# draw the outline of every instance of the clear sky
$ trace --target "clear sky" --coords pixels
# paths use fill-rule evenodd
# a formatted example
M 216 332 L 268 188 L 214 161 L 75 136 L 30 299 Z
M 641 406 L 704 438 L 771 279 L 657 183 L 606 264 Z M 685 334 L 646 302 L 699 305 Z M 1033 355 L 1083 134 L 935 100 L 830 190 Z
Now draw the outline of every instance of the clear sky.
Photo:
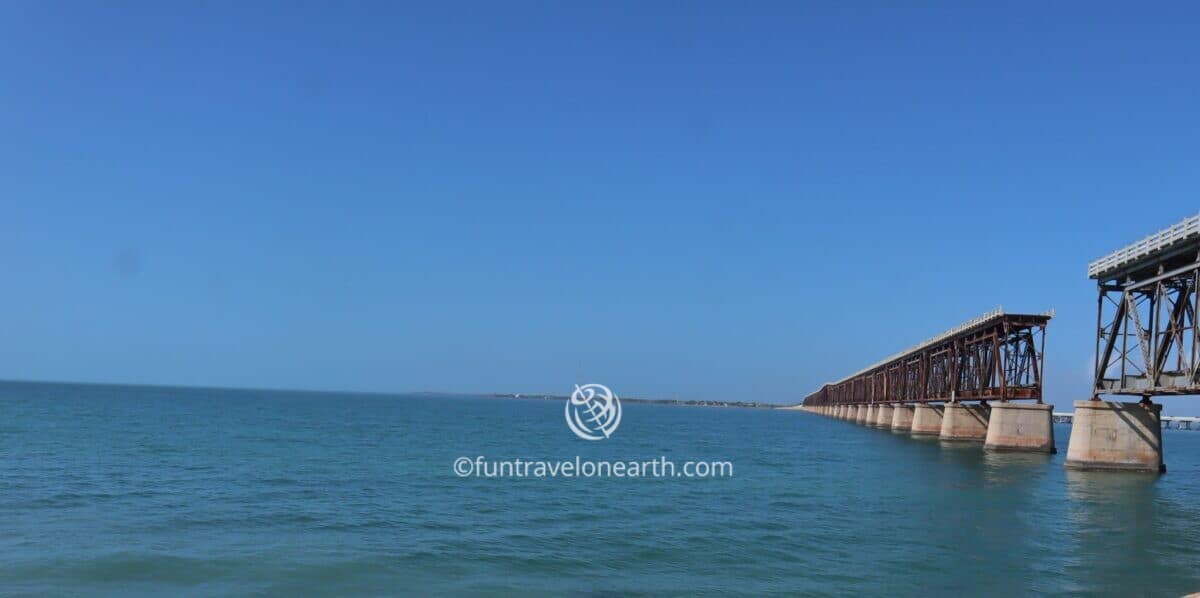
M 996 306 L 1015 311 L 1058 310 L 1048 336 L 1047 394 L 1061 408 L 1089 395 L 1096 294 L 1086 262 L 1200 210 L 1200 11 L 1195 4 L 798 2 L 784 3 L 459 3 L 439 8 L 398 3 L 238 2 L 14 2 L 0 3 L 0 331 L 0 378 L 382 391 L 571 391 L 573 382 L 604 382 L 623 395 L 794 402 L 814 388 Z M 1200 403 L 1169 403 L 1168 412 L 1200 412 Z

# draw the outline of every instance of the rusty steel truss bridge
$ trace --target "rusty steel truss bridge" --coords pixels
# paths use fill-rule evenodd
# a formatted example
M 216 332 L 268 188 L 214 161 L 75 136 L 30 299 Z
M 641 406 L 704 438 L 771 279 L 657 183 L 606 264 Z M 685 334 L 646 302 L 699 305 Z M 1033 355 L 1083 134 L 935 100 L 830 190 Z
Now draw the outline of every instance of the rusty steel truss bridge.
M 1045 328 L 1054 313 L 1032 314 L 1010 314 L 997 309 L 838 381 L 826 384 L 803 400 L 805 406 L 852 405 L 943 402 L 1031 400 L 1042 403 Z

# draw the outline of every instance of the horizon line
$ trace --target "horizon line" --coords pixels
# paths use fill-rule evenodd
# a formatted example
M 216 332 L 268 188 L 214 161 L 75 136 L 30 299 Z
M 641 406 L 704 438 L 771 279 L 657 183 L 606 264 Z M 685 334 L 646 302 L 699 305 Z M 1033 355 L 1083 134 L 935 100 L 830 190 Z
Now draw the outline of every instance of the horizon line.
M 207 390 L 323 394 L 341 394 L 387 396 L 420 395 L 489 396 L 509 396 L 516 398 L 543 396 L 561 396 L 552 392 L 508 392 L 494 391 L 472 392 L 437 390 L 403 391 L 381 391 L 334 389 L 311 389 L 280 387 L 228 386 L 216 385 L 193 385 L 174 383 L 125 382 L 29 379 L 0 377 L 0 384 L 8 383 L 23 384 L 57 384 L 83 386 L 96 386 L 175 389 Z M 723 399 L 698 399 L 660 398 L 626 395 L 630 399 L 661 401 L 681 400 L 698 401 L 747 402 L 787 406 L 793 403 L 766 401 L 738 401 Z

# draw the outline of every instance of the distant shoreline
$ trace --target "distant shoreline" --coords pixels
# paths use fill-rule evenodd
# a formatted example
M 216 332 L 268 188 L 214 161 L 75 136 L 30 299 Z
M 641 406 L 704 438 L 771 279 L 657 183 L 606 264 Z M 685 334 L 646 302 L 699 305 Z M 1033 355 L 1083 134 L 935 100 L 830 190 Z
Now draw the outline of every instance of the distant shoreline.
M 628 397 L 621 397 L 619 401 L 627 403 L 652 404 L 679 406 L 740 408 L 763 409 L 773 409 L 786 407 L 786 405 L 743 401 L 692 400 L 672 399 L 655 399 Z M 563 401 L 570 398 L 566 395 L 558 395 L 531 393 L 495 393 L 486 396 L 502 399 L 530 399 Z
M 429 396 L 455 396 L 512 399 L 565 400 L 570 396 L 538 393 L 485 393 L 434 391 L 419 391 L 399 392 L 258 387 L 202 386 L 155 383 L 131 383 L 84 381 L 63 381 L 16 379 L 0 379 L 0 384 L 23 385 L 47 385 L 120 388 L 132 388 L 154 390 L 211 391 L 251 393 L 290 393 L 338 395 L 352 395 L 380 397 Z M 621 402 L 681 406 L 774 409 L 794 407 L 790 405 L 745 401 L 688 400 L 676 399 L 654 399 L 630 397 L 621 397 Z

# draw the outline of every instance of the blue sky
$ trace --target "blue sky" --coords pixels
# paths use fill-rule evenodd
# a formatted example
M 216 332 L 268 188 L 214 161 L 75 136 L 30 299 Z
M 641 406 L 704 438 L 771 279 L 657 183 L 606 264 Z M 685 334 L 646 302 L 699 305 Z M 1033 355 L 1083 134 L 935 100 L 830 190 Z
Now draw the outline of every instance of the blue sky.
M 1088 260 L 1200 211 L 1200 73 L 1199 9 L 1186 4 L 780 3 L 460 3 L 447 7 L 376 3 L 7 3 L 0 9 L 0 214 L 0 378 L 385 391 L 570 391 L 575 381 L 605 382 L 624 395 L 793 402 L 820 385 L 1001 304 L 1010 311 L 1058 310 L 1048 336 L 1047 393 L 1061 407 L 1088 396 L 1096 293 L 1085 272 Z M 1190 403 L 1168 403 L 1168 411 L 1195 412 Z

